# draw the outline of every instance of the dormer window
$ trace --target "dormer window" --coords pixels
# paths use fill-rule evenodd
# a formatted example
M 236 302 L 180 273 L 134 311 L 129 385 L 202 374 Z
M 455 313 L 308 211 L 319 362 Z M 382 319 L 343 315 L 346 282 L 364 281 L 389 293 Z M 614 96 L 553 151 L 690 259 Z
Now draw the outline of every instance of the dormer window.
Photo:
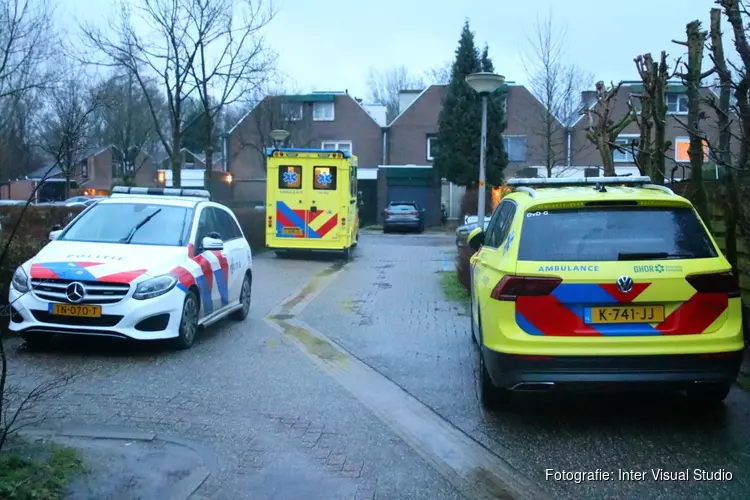
M 686 94 L 682 93 L 667 93 L 666 96 L 667 112 L 671 114 L 686 114 L 688 111 L 688 99 Z

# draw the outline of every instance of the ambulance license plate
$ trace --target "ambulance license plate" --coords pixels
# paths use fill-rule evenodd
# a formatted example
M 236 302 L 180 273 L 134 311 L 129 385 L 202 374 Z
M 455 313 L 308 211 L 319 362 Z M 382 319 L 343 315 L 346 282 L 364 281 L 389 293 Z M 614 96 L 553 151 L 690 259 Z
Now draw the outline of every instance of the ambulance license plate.
M 288 228 L 283 228 L 283 234 L 292 235 L 300 235 L 303 233 L 302 232 L 301 228 L 295 227 L 286 227 Z
M 606 307 L 599 307 L 587 308 L 584 315 L 585 323 L 592 324 L 611 324 L 634 323 L 660 323 L 664 321 L 665 317 L 664 305 L 650 305 L 648 306 L 628 306 Z
M 101 306 L 95 305 L 62 304 L 59 303 L 49 304 L 49 312 L 54 315 L 61 316 L 77 317 L 98 318 L 102 316 L 102 310 Z

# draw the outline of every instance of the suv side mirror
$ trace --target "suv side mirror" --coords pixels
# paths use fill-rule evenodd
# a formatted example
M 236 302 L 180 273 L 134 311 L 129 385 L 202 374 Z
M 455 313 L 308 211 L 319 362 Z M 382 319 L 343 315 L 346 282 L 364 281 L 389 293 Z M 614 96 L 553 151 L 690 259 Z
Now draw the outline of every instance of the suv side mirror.
M 215 238 L 211 236 L 203 237 L 202 244 L 202 250 L 206 251 L 209 250 L 223 250 L 223 241 L 219 238 Z M 212 236 L 217 233 L 211 233 Z
M 485 234 L 482 227 L 477 227 L 468 234 L 467 241 L 469 247 L 476 251 L 484 244 Z

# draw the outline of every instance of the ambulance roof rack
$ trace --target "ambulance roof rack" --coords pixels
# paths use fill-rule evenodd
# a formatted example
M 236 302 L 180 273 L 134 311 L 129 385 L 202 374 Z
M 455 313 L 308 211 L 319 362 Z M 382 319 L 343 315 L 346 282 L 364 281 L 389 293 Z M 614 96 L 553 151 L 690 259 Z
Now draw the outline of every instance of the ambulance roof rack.
M 114 186 L 112 190 L 112 197 L 117 197 L 127 195 L 144 195 L 171 196 L 210 199 L 210 194 L 207 190 L 188 188 L 165 188 L 143 187 Z
M 605 186 L 610 185 L 615 185 L 636 187 L 657 190 L 674 196 L 674 192 L 669 188 L 665 186 L 653 184 L 649 176 L 614 176 L 610 177 L 542 178 L 519 178 L 509 179 L 506 184 L 518 191 L 526 192 L 532 197 L 536 197 L 536 192 L 534 188 L 557 187 L 570 187 L 590 185 L 600 192 L 606 192 Z
M 310 148 L 266 148 L 266 155 L 269 157 L 273 157 L 275 152 L 288 153 L 313 153 L 324 154 L 339 153 L 343 155 L 343 158 L 350 158 L 351 154 L 347 151 L 337 150 L 324 149 Z

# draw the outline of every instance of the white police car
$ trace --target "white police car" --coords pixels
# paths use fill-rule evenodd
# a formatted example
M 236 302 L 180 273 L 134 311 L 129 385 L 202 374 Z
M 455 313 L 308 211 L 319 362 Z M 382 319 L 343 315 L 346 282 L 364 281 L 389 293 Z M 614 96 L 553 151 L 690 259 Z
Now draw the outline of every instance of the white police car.
M 208 191 L 194 189 L 118 187 L 114 187 L 112 196 L 87 208 L 61 231 L 38 254 L 15 271 L 10 289 L 11 316 L 10 327 L 29 343 L 43 343 L 56 334 L 107 336 L 138 340 L 173 339 L 177 347 L 185 349 L 192 346 L 199 328 L 229 315 L 239 321 L 246 319 L 250 307 L 252 276 L 252 257 L 250 248 L 233 213 L 224 206 L 210 201 Z

